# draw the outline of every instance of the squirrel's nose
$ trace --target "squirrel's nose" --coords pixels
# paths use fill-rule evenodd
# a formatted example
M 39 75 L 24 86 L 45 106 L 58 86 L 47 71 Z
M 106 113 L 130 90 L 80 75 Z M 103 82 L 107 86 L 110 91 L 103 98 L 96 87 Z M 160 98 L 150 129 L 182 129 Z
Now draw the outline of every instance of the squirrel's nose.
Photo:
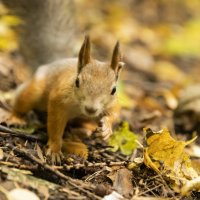
M 92 107 L 89 107 L 85 106 L 85 109 L 88 114 L 95 114 L 97 111 L 98 110 Z

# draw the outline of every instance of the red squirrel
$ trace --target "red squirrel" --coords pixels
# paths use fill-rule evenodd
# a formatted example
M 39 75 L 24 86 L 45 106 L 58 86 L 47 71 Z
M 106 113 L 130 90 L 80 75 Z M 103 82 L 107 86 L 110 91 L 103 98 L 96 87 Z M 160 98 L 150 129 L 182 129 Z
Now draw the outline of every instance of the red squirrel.
M 72 119 L 77 118 L 81 118 L 93 121 L 101 122 L 102 126 L 98 127 L 98 131 L 102 133 L 103 138 L 106 139 L 112 134 L 112 124 L 117 119 L 119 112 L 119 105 L 117 99 L 117 83 L 120 72 L 124 64 L 122 61 L 119 42 L 117 42 L 114 48 L 111 62 L 101 62 L 91 57 L 91 44 L 89 36 L 86 36 L 79 52 L 78 58 L 68 58 L 56 61 L 38 68 L 32 79 L 26 82 L 19 87 L 14 102 L 14 113 L 23 114 L 33 109 L 43 111 L 47 111 L 47 118 L 48 140 L 46 154 L 52 158 L 52 162 L 55 163 L 60 162 L 62 154 L 61 150 L 64 130 L 68 122 Z M 76 153 L 79 150 L 73 149 Z

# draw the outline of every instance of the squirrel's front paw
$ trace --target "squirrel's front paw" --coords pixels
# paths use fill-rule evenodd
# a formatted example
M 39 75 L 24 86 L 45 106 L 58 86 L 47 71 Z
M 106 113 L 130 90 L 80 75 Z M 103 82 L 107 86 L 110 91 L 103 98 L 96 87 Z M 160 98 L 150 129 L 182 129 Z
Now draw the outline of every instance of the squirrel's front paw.
M 51 163 L 53 164 L 57 164 L 60 165 L 61 163 L 61 161 L 63 157 L 63 155 L 61 151 L 61 148 L 57 147 L 59 146 L 47 144 L 46 154 L 47 158 L 49 158 Z
M 110 123 L 109 122 L 108 118 L 106 117 L 105 117 L 101 119 L 100 122 L 98 129 L 97 127 L 97 132 L 100 133 L 104 140 L 107 140 L 110 136 L 111 134 L 112 136 L 112 127 Z

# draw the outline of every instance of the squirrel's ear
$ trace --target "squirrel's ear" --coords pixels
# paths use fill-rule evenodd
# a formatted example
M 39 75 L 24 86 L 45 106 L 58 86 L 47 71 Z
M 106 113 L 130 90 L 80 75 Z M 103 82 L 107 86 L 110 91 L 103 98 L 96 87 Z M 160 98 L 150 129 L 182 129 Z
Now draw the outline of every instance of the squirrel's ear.
M 114 48 L 112 58 L 111 64 L 111 68 L 117 73 L 118 73 L 120 69 L 118 69 L 123 67 L 121 66 L 123 62 L 122 63 L 122 58 L 120 50 L 120 45 L 118 40 Z
M 90 52 L 90 38 L 87 34 L 85 37 L 85 39 L 83 43 L 79 52 L 78 63 L 78 71 L 80 74 L 81 69 L 87 64 L 89 63 L 91 59 Z

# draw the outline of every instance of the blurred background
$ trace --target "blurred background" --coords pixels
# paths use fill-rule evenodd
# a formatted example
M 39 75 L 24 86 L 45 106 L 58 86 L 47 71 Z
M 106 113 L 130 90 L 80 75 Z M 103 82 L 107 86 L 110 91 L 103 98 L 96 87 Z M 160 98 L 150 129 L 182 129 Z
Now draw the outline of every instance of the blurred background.
M 117 89 L 120 103 L 122 110 L 119 122 L 115 124 L 113 137 L 106 143 L 97 137 L 91 136 L 82 149 L 87 152 L 88 147 L 89 158 L 87 162 L 73 156 L 68 158 L 63 168 L 51 168 L 63 173 L 61 177 L 41 166 L 46 162 L 42 152 L 44 144 L 34 140 L 21 139 L 12 135 L 1 134 L 0 146 L 0 164 L 25 170 L 27 174 L 60 184 L 59 188 L 48 189 L 49 185 L 40 187 L 34 179 L 14 179 L 13 187 L 21 187 L 32 190 L 37 187 L 33 192 L 47 199 L 49 194 L 50 199 L 64 199 L 63 192 L 70 195 L 69 199 L 80 199 L 83 194 L 89 195 L 84 199 L 95 198 L 89 193 L 94 192 L 98 195 L 104 196 L 104 190 L 110 193 L 111 183 L 117 186 L 120 191 L 125 193 L 134 191 L 133 199 L 141 196 L 166 197 L 173 199 L 200 199 L 199 192 L 194 192 L 188 197 L 180 197 L 176 190 L 172 191 L 170 187 L 176 183 L 179 190 L 184 184 L 189 186 L 189 190 L 197 188 L 199 178 L 194 179 L 189 157 L 182 152 L 187 143 L 187 151 L 191 157 L 196 170 L 200 175 L 200 137 L 188 147 L 189 142 L 181 142 L 200 135 L 200 21 L 200 0 L 79 0 L 0 0 L 0 125 L 7 130 L 18 130 L 17 134 L 24 133 L 43 135 L 46 131 L 45 126 L 34 112 L 27 114 L 26 119 L 12 118 L 12 108 L 10 103 L 13 99 L 15 90 L 19 84 L 29 79 L 38 66 L 66 57 L 77 56 L 85 35 L 89 33 L 92 43 L 92 56 L 98 60 L 110 62 L 115 43 L 119 39 L 125 65 Z M 0 179 L 5 186 L 0 187 L 1 193 L 11 188 L 7 182 L 17 171 L 13 173 L 11 167 L 4 172 L 2 166 Z M 145 156 L 155 162 L 156 169 L 159 165 L 162 173 L 153 173 L 148 162 L 146 168 L 142 163 Z M 145 127 L 147 133 L 152 136 L 153 132 L 149 128 L 157 132 L 166 134 L 160 139 L 150 139 L 145 134 Z M 147 154 L 146 143 L 150 140 L 154 150 L 148 150 L 155 153 L 156 157 Z M 71 177 L 84 180 L 84 185 L 75 182 L 71 182 L 71 178 L 63 179 L 64 174 Z M 167 179 L 163 178 L 169 173 L 168 161 L 175 166 Z M 120 171 L 124 166 L 128 167 L 133 172 Z M 39 159 L 42 164 L 33 161 L 34 156 Z M 168 131 L 162 128 L 168 128 L 173 138 L 168 137 Z M 109 150 L 112 145 L 117 152 L 113 153 Z M 74 190 L 67 189 L 74 185 L 79 185 Z M 33 156 L 31 159 L 24 153 L 18 151 L 26 152 Z M 83 161 L 84 167 L 78 167 Z M 113 162 L 117 162 L 117 165 L 109 165 Z M 135 150 L 136 144 L 140 144 Z M 87 182 L 91 185 L 86 187 Z M 12 176 L 8 176 L 10 172 Z M 62 184 L 64 188 L 60 188 Z
M 81 44 L 85 34 L 90 34 L 93 45 L 93 55 L 100 60 L 110 60 L 113 47 L 118 39 L 121 43 L 124 62 L 126 66 L 122 75 L 122 81 L 119 86 L 119 93 L 121 105 L 123 106 L 122 119 L 127 120 L 135 131 L 141 131 L 146 126 L 158 129 L 166 126 L 174 131 L 173 112 L 177 107 L 182 90 L 187 86 L 196 83 L 200 81 L 200 8 L 200 0 L 129 0 L 123 1 L 112 0 L 108 1 L 104 0 L 81 0 L 69 1 L 64 12 L 68 16 L 70 27 L 65 34 L 69 42 L 66 52 L 63 51 L 61 57 L 66 54 L 66 57 L 77 56 Z M 8 7 L 7 9 L 1 2 L 0 7 L 0 89 L 3 91 L 8 91 L 15 88 L 21 82 L 30 77 L 26 65 L 31 66 L 33 62 L 28 57 L 25 50 L 19 46 L 25 42 L 18 36 L 20 32 L 17 30 L 25 23 L 29 23 L 29 28 L 33 27 L 31 34 L 36 30 L 34 23 L 31 24 L 24 15 L 18 12 L 14 12 L 16 0 L 12 0 L 6 1 L 2 0 Z M 38 12 L 43 12 L 38 5 L 33 4 L 32 7 L 33 16 L 36 16 L 36 20 L 42 18 L 42 14 L 37 17 Z M 48 23 L 55 16 L 52 11 L 47 17 Z M 42 44 L 38 41 L 32 43 L 36 43 L 39 49 Z M 26 45 L 31 48 L 32 44 L 30 42 Z M 44 60 L 38 63 L 43 65 Z M 55 36 L 54 39 L 60 38 Z M 36 61 L 37 57 L 33 59 Z

